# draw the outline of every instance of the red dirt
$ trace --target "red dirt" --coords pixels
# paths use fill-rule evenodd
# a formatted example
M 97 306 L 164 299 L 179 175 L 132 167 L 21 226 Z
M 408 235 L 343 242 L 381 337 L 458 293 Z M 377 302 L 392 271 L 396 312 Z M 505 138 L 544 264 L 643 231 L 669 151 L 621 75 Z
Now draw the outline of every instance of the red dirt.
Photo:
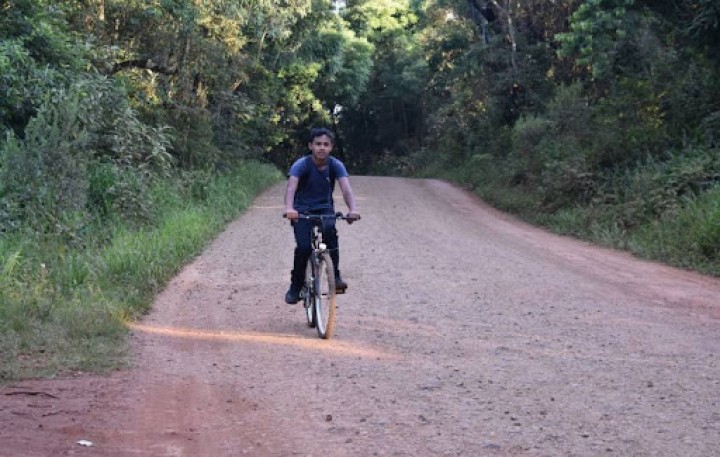
M 288 224 L 281 219 L 281 185 L 261 195 L 245 215 L 234 222 L 157 297 L 151 315 L 133 327 L 134 368 L 111 375 L 17 382 L 0 388 L 0 456 L 191 456 L 380 455 L 711 456 L 720 451 L 720 280 L 638 260 L 627 254 L 548 234 L 492 209 L 470 194 L 438 181 L 353 177 L 364 220 L 358 224 L 340 226 L 343 273 L 351 287 L 340 297 L 334 340 L 322 341 L 306 326 L 301 308 L 281 301 L 289 278 L 293 240 Z M 93 442 L 91 447 L 80 446 L 79 439 Z

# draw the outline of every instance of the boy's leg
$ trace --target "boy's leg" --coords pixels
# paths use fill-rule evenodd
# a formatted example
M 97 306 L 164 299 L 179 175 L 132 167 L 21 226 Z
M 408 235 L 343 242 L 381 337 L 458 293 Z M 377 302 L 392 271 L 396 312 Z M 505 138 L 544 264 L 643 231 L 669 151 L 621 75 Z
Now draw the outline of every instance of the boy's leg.
M 311 232 L 312 226 L 311 221 L 304 219 L 299 219 L 293 225 L 294 233 L 296 241 L 296 246 L 294 252 L 293 269 L 291 272 L 291 284 L 286 294 L 285 299 L 288 304 L 294 304 L 299 301 L 299 297 L 305 278 L 305 271 L 311 251 Z
M 347 288 L 347 283 L 341 278 L 339 267 L 340 260 L 339 249 L 339 239 L 335 224 L 335 219 L 329 219 L 324 227 L 323 238 L 327 244 L 334 267 L 334 271 L 336 286 L 336 290 L 343 291 Z

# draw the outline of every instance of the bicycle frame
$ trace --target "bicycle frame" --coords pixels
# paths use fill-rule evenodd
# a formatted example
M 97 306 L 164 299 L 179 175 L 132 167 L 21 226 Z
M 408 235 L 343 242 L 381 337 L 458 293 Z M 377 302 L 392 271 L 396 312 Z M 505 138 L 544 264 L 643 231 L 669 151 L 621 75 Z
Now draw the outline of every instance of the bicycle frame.
M 334 267 L 327 246 L 323 241 L 323 231 L 326 220 L 332 218 L 341 218 L 342 214 L 337 215 L 298 215 L 302 218 L 312 220 L 311 243 L 312 249 L 306 269 L 305 284 L 301 296 L 306 313 L 307 322 L 310 327 L 315 327 L 320 338 L 330 339 L 334 327 L 335 301 Z
M 305 275 L 305 283 L 300 295 L 306 314 L 307 322 L 310 327 L 315 327 L 320 338 L 329 339 L 334 329 L 336 288 L 333 262 L 328 247 L 323 241 L 323 230 L 325 226 L 325 221 L 331 219 L 343 219 L 351 222 L 355 220 L 348 218 L 341 213 L 331 215 L 325 214 L 316 215 L 310 214 L 299 214 L 298 219 L 308 219 L 312 221 L 311 236 L 311 253 L 307 265 Z
M 310 257 L 308 261 L 306 272 L 305 286 L 301 292 L 301 299 L 304 299 L 304 306 L 306 310 L 311 309 L 311 300 L 305 298 L 315 297 L 319 286 L 317 282 L 319 266 L 319 259 L 323 252 L 328 252 L 327 247 L 322 241 L 322 233 L 321 226 L 323 222 L 321 219 L 319 222 L 313 224 L 311 235 L 311 243 L 312 249 Z

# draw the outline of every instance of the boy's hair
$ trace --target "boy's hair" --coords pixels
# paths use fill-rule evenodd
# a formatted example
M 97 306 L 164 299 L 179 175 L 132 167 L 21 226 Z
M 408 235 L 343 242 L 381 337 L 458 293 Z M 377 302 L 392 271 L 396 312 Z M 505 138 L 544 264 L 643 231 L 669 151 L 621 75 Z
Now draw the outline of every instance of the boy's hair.
M 335 141 L 335 136 L 333 132 L 326 128 L 323 127 L 319 128 L 312 128 L 310 132 L 310 137 L 309 142 L 313 142 L 316 137 L 323 136 L 327 136 L 334 145 Z

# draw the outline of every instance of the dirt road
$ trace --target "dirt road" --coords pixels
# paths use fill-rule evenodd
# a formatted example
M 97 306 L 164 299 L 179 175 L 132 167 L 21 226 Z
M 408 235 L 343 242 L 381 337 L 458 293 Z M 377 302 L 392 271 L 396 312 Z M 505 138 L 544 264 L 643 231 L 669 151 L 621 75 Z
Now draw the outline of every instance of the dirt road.
M 293 242 L 288 224 L 280 218 L 281 186 L 260 195 L 251 209 L 224 232 L 157 297 L 152 314 L 134 327 L 135 369 L 110 376 L 17 383 L 0 390 L 0 455 L 7 456 L 420 456 L 708 456 L 720 454 L 720 280 L 639 261 L 627 255 L 544 233 L 491 209 L 472 196 L 439 181 L 355 177 L 353 183 L 364 217 L 359 224 L 340 226 L 343 272 L 351 288 L 340 297 L 335 339 L 321 342 L 306 324 L 300 307 L 282 303 L 289 275 Z M 77 444 L 80 439 L 92 442 L 90 448 Z

